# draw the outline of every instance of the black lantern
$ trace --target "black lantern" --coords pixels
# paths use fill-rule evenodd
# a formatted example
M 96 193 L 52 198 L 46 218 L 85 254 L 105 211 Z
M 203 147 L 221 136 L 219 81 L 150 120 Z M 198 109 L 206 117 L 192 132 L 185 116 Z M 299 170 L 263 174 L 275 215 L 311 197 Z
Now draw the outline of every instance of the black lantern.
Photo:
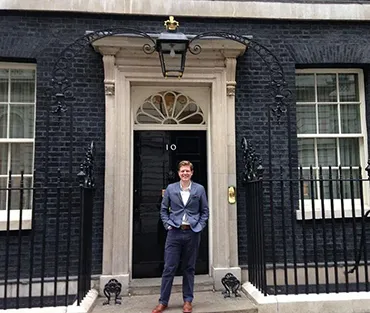
M 155 49 L 159 54 L 163 76 L 166 77 L 176 77 L 181 78 L 183 74 L 185 65 L 186 55 L 187 50 L 189 45 L 189 39 L 182 33 L 177 31 L 179 24 L 177 21 L 175 21 L 173 16 L 169 16 L 169 20 L 165 21 L 166 31 L 161 33 L 156 41 Z

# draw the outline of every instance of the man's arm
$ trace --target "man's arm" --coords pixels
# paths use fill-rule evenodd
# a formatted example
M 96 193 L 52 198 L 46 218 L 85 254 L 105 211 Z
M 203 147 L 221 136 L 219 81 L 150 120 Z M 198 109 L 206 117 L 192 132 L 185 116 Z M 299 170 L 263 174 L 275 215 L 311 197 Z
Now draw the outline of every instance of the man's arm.
M 202 185 L 202 192 L 200 198 L 200 214 L 199 223 L 202 227 L 202 229 L 204 229 L 206 225 L 207 221 L 209 217 L 209 211 L 208 202 L 204 187 Z
M 164 226 L 165 229 L 167 230 L 172 227 L 168 224 L 169 217 L 169 213 L 170 201 L 168 193 L 168 187 L 167 187 L 164 193 L 164 195 L 161 204 L 160 213 L 160 217 Z

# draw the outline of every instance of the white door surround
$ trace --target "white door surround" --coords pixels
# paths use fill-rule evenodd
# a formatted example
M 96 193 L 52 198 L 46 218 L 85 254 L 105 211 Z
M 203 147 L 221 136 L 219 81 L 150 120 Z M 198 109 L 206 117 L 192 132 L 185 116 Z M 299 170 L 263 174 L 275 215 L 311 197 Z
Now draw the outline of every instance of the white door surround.
M 196 56 L 188 54 L 184 75 L 182 79 L 162 78 L 157 52 L 152 55 L 145 54 L 141 48 L 148 40 L 141 38 L 118 36 L 110 36 L 98 40 L 93 43 L 94 48 L 103 55 L 105 81 L 106 130 L 104 211 L 103 262 L 100 286 L 101 291 L 110 278 L 114 278 L 122 283 L 122 294 L 128 294 L 131 280 L 133 180 L 133 146 L 134 112 L 132 105 L 131 92 L 132 86 L 158 86 L 158 92 L 162 89 L 187 88 L 201 86 L 210 88 L 210 102 L 207 121 L 208 189 L 210 209 L 209 232 L 209 246 L 210 274 L 214 281 L 215 290 L 222 289 L 221 279 L 226 273 L 231 272 L 240 279 L 241 271 L 238 262 L 237 229 L 237 204 L 228 204 L 228 186 L 236 184 L 235 127 L 235 80 L 236 58 L 244 53 L 246 46 L 233 41 L 208 39 L 201 40 L 202 52 Z

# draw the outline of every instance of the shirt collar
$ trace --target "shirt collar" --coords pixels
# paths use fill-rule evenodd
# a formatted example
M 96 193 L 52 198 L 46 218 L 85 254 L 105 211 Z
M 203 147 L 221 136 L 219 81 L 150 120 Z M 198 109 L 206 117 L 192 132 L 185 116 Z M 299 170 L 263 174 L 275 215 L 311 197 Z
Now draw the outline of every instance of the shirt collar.
M 181 183 L 181 180 L 180 183 L 180 190 L 183 191 L 188 191 L 186 190 L 191 191 L 192 181 L 190 181 L 189 187 L 184 189 Z

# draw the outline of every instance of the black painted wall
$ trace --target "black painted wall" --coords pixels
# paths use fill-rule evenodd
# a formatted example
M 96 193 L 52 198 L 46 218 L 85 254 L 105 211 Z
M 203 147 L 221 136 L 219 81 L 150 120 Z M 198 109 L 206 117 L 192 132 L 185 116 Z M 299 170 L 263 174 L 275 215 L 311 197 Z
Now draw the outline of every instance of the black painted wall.
M 132 27 L 154 34 L 162 31 L 162 21 L 168 17 L 129 17 L 113 15 L 92 15 L 57 13 L 43 13 L 0 11 L 0 61 L 33 62 L 37 64 L 37 117 L 35 166 L 37 171 L 36 185 L 42 185 L 45 180 L 45 156 L 49 150 L 49 162 L 48 183 L 56 181 L 56 168 L 61 168 L 63 184 L 76 183 L 75 178 L 89 141 L 94 140 L 96 145 L 96 184 L 97 190 L 94 210 L 93 245 L 93 269 L 96 274 L 101 273 L 104 187 L 104 145 L 105 119 L 102 57 L 87 46 L 75 59 L 71 75 L 74 100 L 66 102 L 68 110 L 60 119 L 55 114 L 51 114 L 50 125 L 46 123 L 48 106 L 56 108 L 50 99 L 50 82 L 53 65 L 62 50 L 87 31 L 116 27 Z M 270 79 L 267 67 L 252 49 L 239 59 L 237 70 L 236 111 L 236 126 L 238 185 L 238 211 L 239 254 L 240 264 L 246 264 L 247 258 L 246 241 L 245 202 L 241 179 L 243 167 L 240 143 L 243 135 L 252 140 L 263 159 L 265 169 L 268 165 L 268 152 L 272 151 L 274 172 L 279 164 L 287 166 L 290 160 L 293 167 L 297 166 L 294 96 L 294 75 L 296 67 L 354 67 L 364 69 L 366 80 L 366 98 L 369 102 L 370 28 L 369 22 L 336 22 L 245 20 L 179 18 L 182 33 L 190 34 L 220 30 L 251 36 L 272 51 L 280 61 L 285 71 L 288 84 L 293 93 L 288 102 L 291 106 L 290 131 L 287 126 L 287 116 L 283 117 L 280 124 L 273 121 L 271 125 L 272 143 L 269 148 L 267 114 L 274 100 L 266 87 Z M 55 230 L 56 214 L 52 207 L 48 212 L 47 231 L 48 252 L 46 258 L 48 275 L 53 276 Z M 77 260 L 78 205 L 74 202 L 78 197 L 78 191 L 74 190 L 71 230 L 76 234 L 72 239 L 72 249 L 75 253 L 72 272 L 76 272 Z M 67 226 L 67 198 L 63 198 L 61 226 L 61 238 L 65 238 Z M 37 233 L 43 232 L 42 212 L 44 204 L 36 203 L 36 225 Z M 0 274 L 4 267 L 5 235 L 0 233 Z M 12 250 L 11 268 L 10 275 L 16 275 L 16 252 Z M 30 233 L 26 231 L 21 234 L 24 246 L 28 244 Z M 288 136 L 292 136 L 292 154 L 288 153 Z M 41 237 L 35 243 L 35 251 L 41 251 Z M 14 231 L 10 240 L 15 245 L 19 235 Z M 35 261 L 35 273 L 40 273 L 40 259 Z M 29 261 L 25 255 L 22 270 L 26 271 Z M 74 144 L 70 160 L 70 142 Z M 281 260 L 282 251 L 278 251 L 278 256 Z M 61 262 L 67 262 L 65 258 L 61 258 Z M 71 134 L 71 121 L 73 125 Z

